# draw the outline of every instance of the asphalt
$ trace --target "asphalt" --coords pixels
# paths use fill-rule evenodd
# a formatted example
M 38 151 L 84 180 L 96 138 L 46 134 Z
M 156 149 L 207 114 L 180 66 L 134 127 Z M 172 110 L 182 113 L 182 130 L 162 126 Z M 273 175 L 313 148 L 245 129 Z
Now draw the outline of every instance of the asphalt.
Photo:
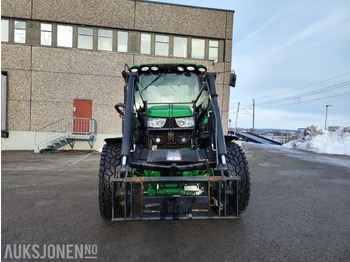
M 311 153 L 288 150 L 270 146 L 244 143 L 251 173 L 251 197 L 247 211 L 237 220 L 136 221 L 132 222 L 107 222 L 100 218 L 98 207 L 98 174 L 100 153 L 74 152 L 43 154 L 35 154 L 31 152 L 2 152 L 1 220 L 2 260 L 8 245 L 12 246 L 16 244 L 36 245 L 81 244 L 96 245 L 98 249 L 96 260 L 103 261 L 341 261 L 349 261 L 350 253 L 350 157 L 342 156 L 328 156 Z

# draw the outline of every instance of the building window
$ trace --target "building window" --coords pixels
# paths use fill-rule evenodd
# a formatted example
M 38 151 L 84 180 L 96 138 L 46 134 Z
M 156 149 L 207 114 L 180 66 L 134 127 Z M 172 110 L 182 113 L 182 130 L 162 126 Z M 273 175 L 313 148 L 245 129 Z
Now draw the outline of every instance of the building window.
M 164 56 L 168 56 L 169 54 L 169 36 L 160 35 L 156 35 L 155 42 L 155 55 Z
M 84 49 L 88 49 L 92 50 L 93 48 L 93 30 L 92 28 L 78 27 L 78 42 L 77 47 L 80 48 Z
M 14 42 L 17 43 L 25 43 L 26 41 L 26 22 L 20 21 L 15 21 L 14 26 Z
M 204 59 L 205 51 L 205 40 L 203 39 L 192 39 L 192 48 L 191 57 L 197 59 Z
M 4 42 L 8 42 L 9 40 L 9 20 L 3 20 L 2 18 L 1 23 L 1 41 Z
M 112 51 L 113 43 L 113 31 L 111 30 L 105 30 L 99 29 L 98 32 L 98 50 Z
M 146 54 L 150 55 L 151 53 L 151 35 L 149 34 L 141 34 L 141 48 L 140 53 L 142 54 Z
M 187 38 L 179 37 L 174 37 L 174 54 L 172 54 L 176 57 L 187 57 Z
M 57 28 L 57 46 L 62 47 L 72 47 L 73 41 L 73 28 L 72 26 L 68 26 L 58 25 Z
M 127 52 L 128 50 L 128 32 L 118 31 L 117 39 L 118 43 L 117 44 L 117 51 L 120 52 Z
M 52 44 L 52 24 L 41 23 L 40 27 L 41 25 L 40 31 L 41 29 L 40 41 L 41 45 L 51 46 Z
M 218 56 L 219 42 L 214 40 L 209 40 L 209 60 L 213 60 L 216 61 L 218 60 Z

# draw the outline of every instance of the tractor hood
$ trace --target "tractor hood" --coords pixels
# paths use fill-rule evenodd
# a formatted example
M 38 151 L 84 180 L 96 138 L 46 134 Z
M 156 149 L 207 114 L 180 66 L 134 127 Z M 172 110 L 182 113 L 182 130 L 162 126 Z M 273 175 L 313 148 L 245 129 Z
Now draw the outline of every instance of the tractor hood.
M 191 106 L 185 105 L 180 105 L 169 104 L 165 105 L 158 105 L 150 106 L 148 110 L 148 116 L 151 117 L 188 117 L 193 115 L 192 111 Z

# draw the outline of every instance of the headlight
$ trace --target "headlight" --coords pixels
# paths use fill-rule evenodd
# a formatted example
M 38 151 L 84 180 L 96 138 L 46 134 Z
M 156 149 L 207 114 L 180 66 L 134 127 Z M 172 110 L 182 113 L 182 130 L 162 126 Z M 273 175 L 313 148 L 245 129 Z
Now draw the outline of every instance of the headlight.
M 194 118 L 192 117 L 188 117 L 184 118 L 175 118 L 176 122 L 176 124 L 180 127 L 185 128 L 189 128 L 194 127 Z
M 150 118 L 152 117 L 148 118 L 148 127 L 155 128 L 162 128 L 164 126 L 166 122 L 166 118 Z

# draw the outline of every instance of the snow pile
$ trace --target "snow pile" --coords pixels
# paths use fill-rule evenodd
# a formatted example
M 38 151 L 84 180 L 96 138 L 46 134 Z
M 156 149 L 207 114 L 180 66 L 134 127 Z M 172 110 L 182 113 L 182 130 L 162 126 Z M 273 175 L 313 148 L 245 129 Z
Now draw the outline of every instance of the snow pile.
M 299 135 L 298 139 L 289 142 L 283 145 L 284 147 L 289 148 L 295 148 L 306 151 L 312 151 L 312 152 L 329 154 L 350 155 L 350 125 L 342 130 L 328 131 L 319 127 L 315 126 L 309 126 Z

